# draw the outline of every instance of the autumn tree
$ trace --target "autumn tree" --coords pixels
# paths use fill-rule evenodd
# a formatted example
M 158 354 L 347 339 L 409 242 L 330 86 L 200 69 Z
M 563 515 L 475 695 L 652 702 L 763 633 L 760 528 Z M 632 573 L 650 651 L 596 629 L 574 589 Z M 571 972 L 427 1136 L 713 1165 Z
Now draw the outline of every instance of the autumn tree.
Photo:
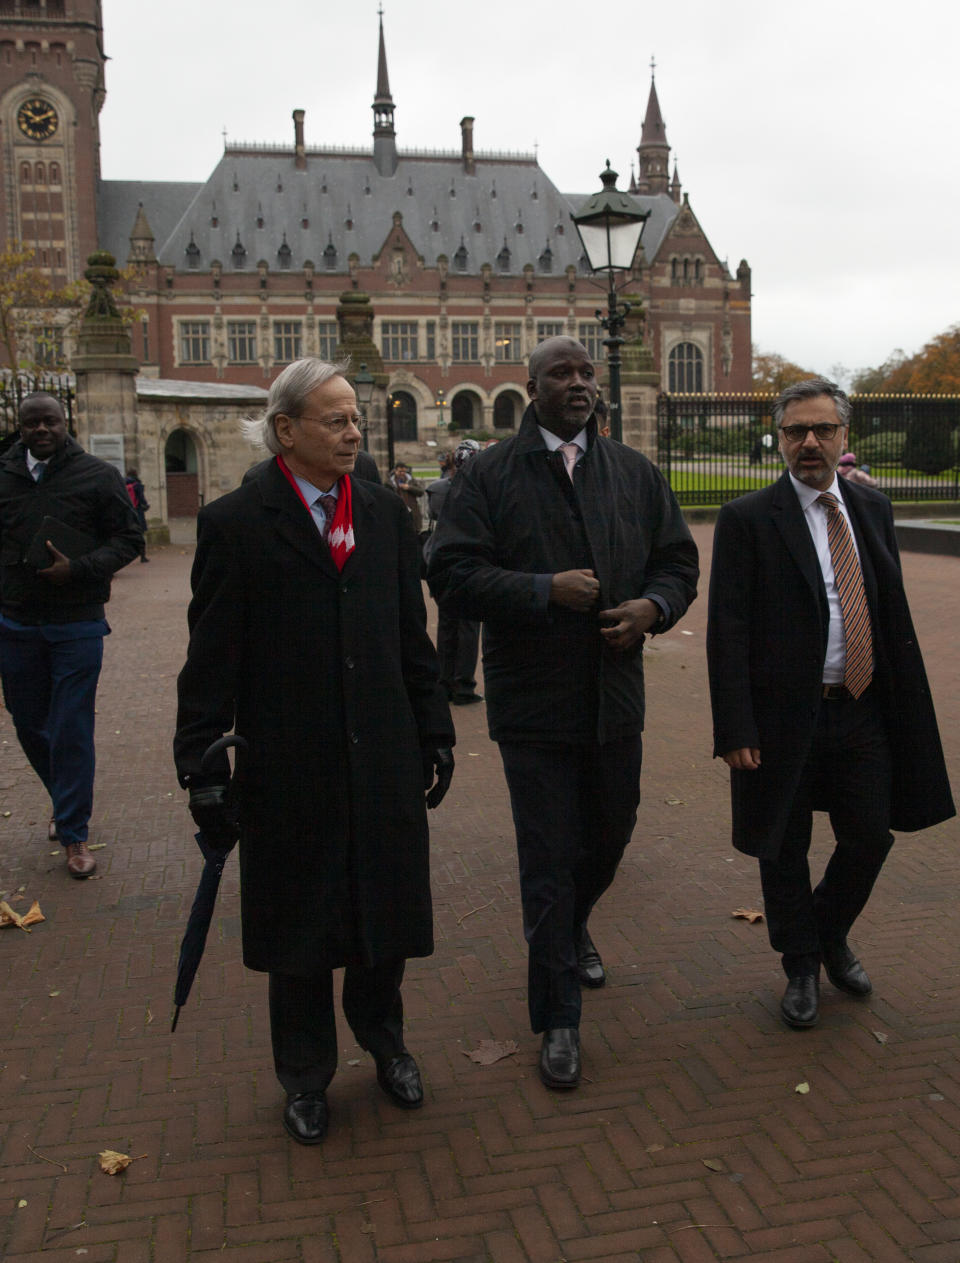
M 915 355 L 907 357 L 902 350 L 894 351 L 879 368 L 860 370 L 853 378 L 854 389 L 860 392 L 929 394 L 933 393 L 960 394 L 960 325 L 956 325 L 932 339 Z
M 77 301 L 76 295 L 54 288 L 48 275 L 34 265 L 35 250 L 28 246 L 13 240 L 0 253 L 0 346 L 5 352 L 7 364 L 12 368 L 36 370 L 37 366 L 29 354 L 34 345 L 34 332 L 37 327 L 57 323 L 58 312 L 65 306 L 74 306 Z
M 810 370 L 804 369 L 788 360 L 780 354 L 760 351 L 755 344 L 752 350 L 752 365 L 753 387 L 756 392 L 770 392 L 777 395 L 788 386 L 816 375 Z

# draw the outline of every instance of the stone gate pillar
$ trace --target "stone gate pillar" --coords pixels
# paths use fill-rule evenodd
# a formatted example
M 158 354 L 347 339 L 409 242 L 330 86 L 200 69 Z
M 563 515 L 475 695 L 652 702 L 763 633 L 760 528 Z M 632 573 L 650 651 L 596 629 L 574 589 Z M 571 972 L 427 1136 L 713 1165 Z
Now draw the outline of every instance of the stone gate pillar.
M 388 407 L 387 390 L 389 375 L 385 370 L 380 352 L 373 339 L 374 310 L 369 295 L 356 289 L 343 292 L 337 308 L 338 338 L 337 359 L 350 358 L 351 366 L 347 374 L 351 381 L 363 364 L 374 379 L 372 400 L 365 408 L 367 424 L 366 447 L 377 464 L 384 481 L 393 463 L 393 445 Z
M 147 465 L 138 444 L 136 378 L 140 365 L 132 353 L 130 334 L 117 309 L 111 288 L 119 276 L 113 256 L 104 250 L 89 256 L 85 277 L 93 288 L 79 328 L 76 351 L 71 365 L 76 377 L 77 431 L 80 444 L 93 454 L 125 466 Z
M 645 314 L 641 295 L 628 294 L 623 296 L 633 305 L 624 327 L 625 344 L 622 348 L 621 386 L 623 442 L 640 451 L 653 461 L 657 461 L 657 423 L 656 404 L 661 382 L 655 368 L 652 351 L 644 343 Z

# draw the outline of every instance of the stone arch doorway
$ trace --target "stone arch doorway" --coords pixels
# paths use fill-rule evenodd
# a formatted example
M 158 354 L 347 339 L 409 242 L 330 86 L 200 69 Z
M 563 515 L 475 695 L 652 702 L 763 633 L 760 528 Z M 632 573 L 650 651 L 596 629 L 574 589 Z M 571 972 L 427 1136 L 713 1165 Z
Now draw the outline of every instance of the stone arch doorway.
M 451 403 L 451 419 L 450 430 L 467 431 L 476 430 L 482 428 L 482 403 L 478 395 L 473 390 L 462 390 L 454 397 Z
M 164 454 L 167 496 L 167 518 L 196 517 L 200 507 L 199 486 L 199 467 L 196 443 L 189 431 L 181 428 L 171 432 L 166 441 Z
M 394 442 L 416 442 L 418 437 L 417 428 L 418 411 L 417 402 L 413 395 L 403 390 L 397 390 L 390 396 L 389 403 Z
M 524 412 L 524 401 L 518 392 L 511 390 L 507 390 L 500 393 L 495 400 L 493 409 L 494 427 L 499 430 L 515 430 Z

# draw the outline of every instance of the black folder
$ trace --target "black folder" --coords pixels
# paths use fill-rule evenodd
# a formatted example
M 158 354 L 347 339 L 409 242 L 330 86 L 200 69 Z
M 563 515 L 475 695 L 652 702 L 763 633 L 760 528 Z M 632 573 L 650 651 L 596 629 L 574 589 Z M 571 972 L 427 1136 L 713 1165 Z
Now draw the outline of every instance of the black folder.
M 24 561 L 38 570 L 45 569 L 53 563 L 54 559 L 46 545 L 47 539 L 71 561 L 92 551 L 98 546 L 96 539 L 51 516 L 44 516 L 39 529 L 30 544 L 24 556 Z

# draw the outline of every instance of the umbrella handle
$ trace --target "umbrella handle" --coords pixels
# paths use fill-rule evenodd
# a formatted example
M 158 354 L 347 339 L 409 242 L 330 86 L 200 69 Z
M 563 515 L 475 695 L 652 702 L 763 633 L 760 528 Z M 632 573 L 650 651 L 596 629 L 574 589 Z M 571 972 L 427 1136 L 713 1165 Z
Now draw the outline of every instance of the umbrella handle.
M 248 742 L 240 734 L 227 734 L 211 743 L 203 755 L 201 761 L 201 771 L 206 772 L 218 754 L 233 746 L 240 750 L 248 749 Z

